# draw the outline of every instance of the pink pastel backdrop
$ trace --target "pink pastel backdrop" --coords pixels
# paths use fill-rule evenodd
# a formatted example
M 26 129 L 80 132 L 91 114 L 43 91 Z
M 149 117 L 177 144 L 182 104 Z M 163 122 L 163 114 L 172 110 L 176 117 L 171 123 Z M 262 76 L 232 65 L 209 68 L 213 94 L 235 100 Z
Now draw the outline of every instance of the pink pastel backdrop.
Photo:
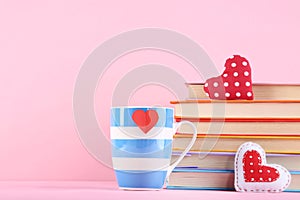
M 299 83 L 300 21 L 300 1 L 295 0 L 279 1 L 274 0 L 256 1 L 222 0 L 216 1 L 196 0 L 192 1 L 158 0 L 147 1 L 133 0 L 126 1 L 72 0 L 50 0 L 42 1 L 36 0 L 20 1 L 12 0 L 8 1 L 0 0 L 0 64 L 1 68 L 0 79 L 1 98 L 0 127 L 0 180 L 114 180 L 113 172 L 89 155 L 78 138 L 73 118 L 72 99 L 74 84 L 82 63 L 88 57 L 89 53 L 105 40 L 121 32 L 144 27 L 157 27 L 171 29 L 186 35 L 201 45 L 213 60 L 221 72 L 225 59 L 235 53 L 246 56 L 252 64 L 255 82 L 272 82 Z M 111 89 L 122 76 L 129 70 L 144 64 L 153 63 L 160 63 L 172 68 L 191 82 L 203 81 L 193 70 L 193 68 L 176 56 L 157 51 L 143 51 L 128 55 L 115 62 L 99 84 L 107 84 L 106 95 L 96 93 L 96 110 L 103 105 L 107 105 L 105 113 L 97 113 L 99 122 L 108 134 L 108 113 Z M 137 91 L 130 100 L 130 104 L 157 104 L 170 106 L 168 102 L 175 96 L 162 88 L 146 86 Z M 164 94 L 155 95 L 159 92 Z

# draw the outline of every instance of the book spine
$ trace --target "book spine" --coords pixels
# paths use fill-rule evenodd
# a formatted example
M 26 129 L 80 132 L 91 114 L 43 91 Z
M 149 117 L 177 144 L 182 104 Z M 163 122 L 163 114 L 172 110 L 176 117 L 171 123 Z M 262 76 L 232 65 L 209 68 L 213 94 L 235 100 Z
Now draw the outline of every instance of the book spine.
M 185 120 L 193 122 L 272 122 L 270 123 L 277 122 L 300 122 L 300 118 L 192 118 L 177 116 L 175 116 L 175 121 L 178 122 Z

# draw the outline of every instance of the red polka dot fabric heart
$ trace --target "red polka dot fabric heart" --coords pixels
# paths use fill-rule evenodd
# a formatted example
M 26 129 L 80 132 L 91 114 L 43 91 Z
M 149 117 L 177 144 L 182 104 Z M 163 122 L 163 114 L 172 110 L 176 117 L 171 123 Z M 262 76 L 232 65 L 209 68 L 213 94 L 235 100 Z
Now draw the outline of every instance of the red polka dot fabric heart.
M 255 150 L 249 150 L 244 154 L 243 159 L 243 168 L 244 178 L 246 182 L 272 182 L 276 181 L 279 177 L 279 172 L 274 168 L 262 165 L 262 160 L 260 154 Z
M 235 190 L 243 192 L 280 192 L 286 189 L 289 185 L 291 181 L 291 175 L 286 168 L 279 165 L 273 164 L 267 164 L 266 159 L 265 152 L 262 147 L 255 143 L 247 142 L 240 146 L 235 157 Z
M 249 62 L 246 58 L 242 57 L 239 55 L 235 55 L 226 60 L 224 72 L 219 76 L 208 79 L 205 83 L 204 88 L 205 93 L 212 99 L 225 100 L 236 100 L 240 99 L 247 100 L 253 100 L 254 98 L 252 89 L 251 68 Z

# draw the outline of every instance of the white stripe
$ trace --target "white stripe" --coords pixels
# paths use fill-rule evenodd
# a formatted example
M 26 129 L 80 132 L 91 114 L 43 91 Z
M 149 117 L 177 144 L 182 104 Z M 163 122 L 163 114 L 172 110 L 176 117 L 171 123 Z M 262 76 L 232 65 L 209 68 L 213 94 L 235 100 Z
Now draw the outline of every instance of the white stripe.
M 146 134 L 138 127 L 110 127 L 110 138 L 113 139 L 172 139 L 175 132 L 173 128 L 158 127 L 154 127 Z
M 120 118 L 120 126 L 124 126 L 124 108 L 120 108 L 120 116 L 119 114 Z
M 170 164 L 170 159 L 150 158 L 124 158 L 114 157 L 112 158 L 113 162 L 113 168 L 116 170 L 161 170 L 167 170 Z

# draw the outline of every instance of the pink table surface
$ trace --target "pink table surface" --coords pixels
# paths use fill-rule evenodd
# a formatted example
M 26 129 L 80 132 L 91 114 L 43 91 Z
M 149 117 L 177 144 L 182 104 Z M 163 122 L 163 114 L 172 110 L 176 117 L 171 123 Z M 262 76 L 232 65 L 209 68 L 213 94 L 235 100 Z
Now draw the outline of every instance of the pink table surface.
M 7 200 L 15 199 L 30 200 L 82 200 L 123 199 L 123 200 L 130 199 L 130 200 L 139 199 L 151 200 L 156 199 L 168 199 L 177 200 L 195 199 L 199 200 L 210 199 L 235 200 L 233 199 L 242 200 L 256 200 L 260 199 L 269 200 L 279 200 L 300 199 L 300 193 L 243 193 L 233 192 L 211 191 L 200 191 L 178 190 L 168 190 L 164 189 L 159 191 L 127 191 L 119 190 L 115 182 L 57 182 L 51 181 L 53 182 L 0 182 L 0 200 Z

